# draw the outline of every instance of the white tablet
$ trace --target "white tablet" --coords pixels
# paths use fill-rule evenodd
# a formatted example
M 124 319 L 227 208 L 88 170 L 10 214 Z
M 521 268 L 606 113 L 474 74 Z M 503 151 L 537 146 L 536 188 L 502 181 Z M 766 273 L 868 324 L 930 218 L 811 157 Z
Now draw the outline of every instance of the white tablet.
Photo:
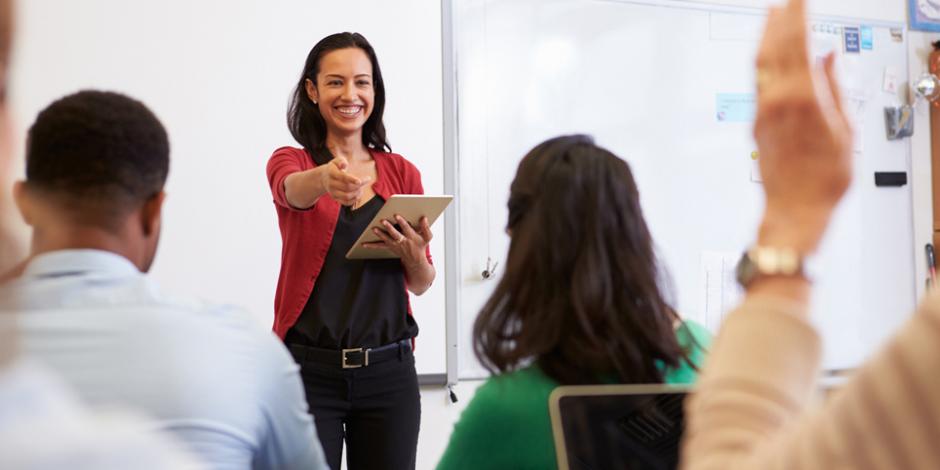
M 387 219 L 394 221 L 394 215 L 400 215 L 414 227 L 418 226 L 421 217 L 427 217 L 429 226 L 433 224 L 454 198 L 450 195 L 393 195 L 388 199 L 356 241 L 346 255 L 346 259 L 383 259 L 396 258 L 397 256 L 385 248 L 372 248 L 362 247 L 363 243 L 382 241 L 373 231 L 373 228 L 385 229 L 381 221 Z

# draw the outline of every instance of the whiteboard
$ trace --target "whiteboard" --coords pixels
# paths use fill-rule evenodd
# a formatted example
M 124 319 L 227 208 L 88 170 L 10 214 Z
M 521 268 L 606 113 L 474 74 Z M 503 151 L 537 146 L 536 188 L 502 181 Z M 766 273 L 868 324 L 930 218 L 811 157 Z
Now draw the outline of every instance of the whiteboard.
M 285 115 L 290 94 L 309 51 L 320 38 L 338 31 L 358 31 L 368 38 L 377 52 L 386 85 L 385 124 L 393 150 L 405 156 L 419 168 L 427 194 L 443 194 L 442 122 L 434 117 L 441 115 L 440 6 L 423 0 L 351 0 L 340 2 L 237 0 L 172 0 L 150 1 L 94 0 L 25 0 L 17 2 L 17 21 L 11 92 L 17 134 L 24 135 L 38 111 L 59 97 L 86 87 L 124 92 L 147 103 L 163 122 L 170 136 L 171 156 L 162 238 L 152 274 L 166 291 L 246 307 L 266 329 L 271 326 L 281 247 L 275 211 L 265 175 L 265 163 L 275 148 L 295 144 L 287 130 Z M 439 276 L 433 287 L 421 297 L 412 297 L 412 307 L 420 329 L 416 350 L 416 366 L 420 375 L 445 373 L 444 271 L 446 266 L 443 224 L 437 223 L 431 249 Z
M 748 100 L 753 101 L 753 62 L 764 19 L 763 10 L 669 1 L 523 0 L 477 0 L 458 2 L 455 11 L 458 189 L 458 363 L 460 379 L 487 376 L 473 354 L 471 331 L 476 315 L 499 279 L 481 279 L 487 260 L 504 261 L 509 242 L 505 230 L 508 189 L 520 158 L 537 143 L 560 134 L 585 133 L 630 163 L 639 187 L 643 209 L 661 259 L 671 279 L 671 297 L 680 314 L 699 321 L 714 330 L 741 295 L 732 280 L 733 264 L 754 237 L 763 202 L 755 161 Z M 874 171 L 911 171 L 909 142 L 886 140 L 882 108 L 901 104 L 900 92 L 884 92 L 885 71 L 896 75 L 899 90 L 907 80 L 907 46 L 902 24 L 820 17 L 813 19 L 812 50 L 817 57 L 830 50 L 839 52 L 838 68 L 857 133 L 854 182 L 833 220 L 818 257 L 811 317 L 824 338 L 824 366 L 828 369 L 851 368 L 863 361 L 907 316 L 915 304 L 911 187 L 875 188 Z M 843 53 L 842 27 L 871 26 L 873 47 L 856 54 Z M 901 28 L 901 37 L 892 36 L 890 28 Z

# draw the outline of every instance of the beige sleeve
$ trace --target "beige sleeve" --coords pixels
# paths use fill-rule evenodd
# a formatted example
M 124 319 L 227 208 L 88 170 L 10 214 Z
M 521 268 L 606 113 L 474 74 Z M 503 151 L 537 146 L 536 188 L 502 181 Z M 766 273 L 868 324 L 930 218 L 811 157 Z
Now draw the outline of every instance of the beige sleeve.
M 930 297 L 902 330 L 820 409 L 806 410 L 813 391 L 820 360 L 820 340 L 805 318 L 805 307 L 780 299 L 751 296 L 728 318 L 716 340 L 703 371 L 696 394 L 691 398 L 687 409 L 688 423 L 683 450 L 683 469 L 839 469 L 900 469 L 937 468 L 940 457 L 940 297 Z

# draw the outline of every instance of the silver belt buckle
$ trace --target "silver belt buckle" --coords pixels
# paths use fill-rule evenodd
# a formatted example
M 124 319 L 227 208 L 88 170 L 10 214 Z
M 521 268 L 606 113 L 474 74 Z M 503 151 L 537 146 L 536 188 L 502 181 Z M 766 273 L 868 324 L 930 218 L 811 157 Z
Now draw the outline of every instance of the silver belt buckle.
M 342 349 L 342 361 L 341 359 L 342 368 L 345 369 L 360 368 L 364 366 L 368 366 L 369 349 L 363 350 L 363 348 L 353 348 L 349 349 Z M 364 353 L 364 359 L 362 364 L 354 365 L 356 364 L 347 364 L 347 353 L 351 352 L 357 352 Z

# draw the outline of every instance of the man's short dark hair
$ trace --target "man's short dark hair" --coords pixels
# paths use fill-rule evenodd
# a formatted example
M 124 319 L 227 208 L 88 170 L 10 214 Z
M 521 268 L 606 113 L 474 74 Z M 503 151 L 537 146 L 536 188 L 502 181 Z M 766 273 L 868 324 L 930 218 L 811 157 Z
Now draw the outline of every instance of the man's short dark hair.
M 156 116 L 141 102 L 120 93 L 85 90 L 59 99 L 40 112 L 28 135 L 26 155 L 26 187 L 53 197 L 56 203 L 80 214 L 74 214 L 89 222 L 114 222 L 113 218 L 126 214 L 163 190 L 169 168 L 169 144 L 166 131 Z

